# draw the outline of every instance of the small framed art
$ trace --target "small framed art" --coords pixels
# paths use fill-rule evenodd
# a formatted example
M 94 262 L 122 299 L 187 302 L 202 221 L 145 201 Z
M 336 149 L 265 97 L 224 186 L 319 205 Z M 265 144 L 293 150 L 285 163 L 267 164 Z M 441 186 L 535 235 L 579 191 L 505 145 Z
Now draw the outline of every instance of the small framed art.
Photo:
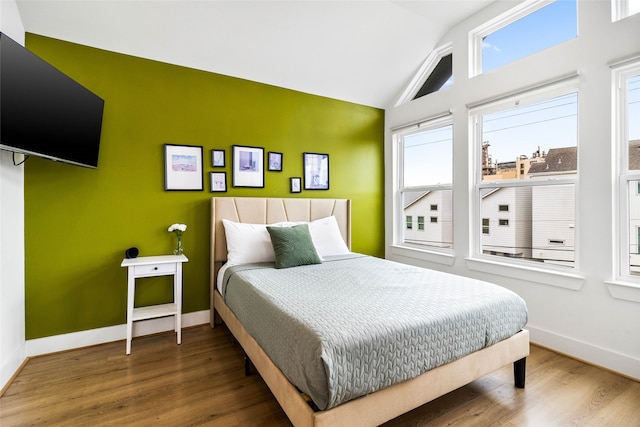
M 299 177 L 291 177 L 290 180 L 290 192 L 293 193 L 300 193 L 301 191 L 301 178 Z
M 268 170 L 271 171 L 282 171 L 283 154 L 278 152 L 269 152 L 268 155 Z
M 329 190 L 329 154 L 309 153 L 303 153 L 304 186 L 304 190 Z
M 211 151 L 211 155 L 212 167 L 224 167 L 225 165 L 225 150 L 214 149 L 212 150 Z
M 165 176 L 165 190 L 169 191 L 174 190 L 197 191 L 203 190 L 203 146 L 198 146 L 164 144 Z
M 226 192 L 227 190 L 226 176 L 226 172 L 210 172 L 210 178 L 211 192 Z
M 233 145 L 233 163 L 232 174 L 233 187 L 255 187 L 264 188 L 264 148 L 256 147 Z

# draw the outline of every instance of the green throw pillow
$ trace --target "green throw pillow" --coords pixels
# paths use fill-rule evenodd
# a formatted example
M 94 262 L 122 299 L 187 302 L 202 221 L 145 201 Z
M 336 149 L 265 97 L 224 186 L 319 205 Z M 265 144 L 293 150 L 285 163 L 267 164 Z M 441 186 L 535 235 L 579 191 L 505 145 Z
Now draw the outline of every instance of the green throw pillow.
M 307 224 L 302 224 L 291 227 L 267 227 L 272 243 L 275 254 L 275 267 L 279 269 L 312 264 L 320 264 L 321 260 L 315 249 Z

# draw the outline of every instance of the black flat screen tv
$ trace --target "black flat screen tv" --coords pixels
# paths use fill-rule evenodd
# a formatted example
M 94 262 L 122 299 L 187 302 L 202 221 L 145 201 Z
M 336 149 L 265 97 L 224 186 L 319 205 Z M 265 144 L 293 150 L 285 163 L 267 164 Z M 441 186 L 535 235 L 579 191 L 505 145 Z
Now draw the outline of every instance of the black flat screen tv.
M 81 166 L 97 168 L 104 103 L 102 99 L 54 67 L 4 34 L 0 33 L 0 149 L 37 156 Z

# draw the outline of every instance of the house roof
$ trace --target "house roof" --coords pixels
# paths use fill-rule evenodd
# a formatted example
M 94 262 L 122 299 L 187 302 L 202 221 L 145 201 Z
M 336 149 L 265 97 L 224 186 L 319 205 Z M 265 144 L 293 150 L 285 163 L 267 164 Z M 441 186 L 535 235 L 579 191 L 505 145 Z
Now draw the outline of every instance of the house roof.
M 577 147 L 567 147 L 565 148 L 553 148 L 548 151 L 544 162 L 539 162 L 531 164 L 529 171 L 529 175 L 539 174 L 564 173 L 573 171 L 577 171 Z

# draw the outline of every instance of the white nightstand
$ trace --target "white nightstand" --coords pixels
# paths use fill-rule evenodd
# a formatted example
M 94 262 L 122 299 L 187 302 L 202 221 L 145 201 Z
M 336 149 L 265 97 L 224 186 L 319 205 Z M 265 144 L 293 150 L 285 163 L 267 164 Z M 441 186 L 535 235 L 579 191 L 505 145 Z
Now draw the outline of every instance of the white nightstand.
M 122 260 L 121 267 L 128 267 L 127 328 L 126 355 L 130 354 L 131 350 L 132 330 L 134 321 L 169 316 L 175 316 L 175 331 L 177 335 L 177 344 L 181 344 L 182 278 L 182 263 L 189 261 L 185 255 L 164 255 L 162 256 L 149 256 Z M 136 278 L 160 276 L 173 275 L 173 303 L 139 307 L 134 308 L 134 301 Z

